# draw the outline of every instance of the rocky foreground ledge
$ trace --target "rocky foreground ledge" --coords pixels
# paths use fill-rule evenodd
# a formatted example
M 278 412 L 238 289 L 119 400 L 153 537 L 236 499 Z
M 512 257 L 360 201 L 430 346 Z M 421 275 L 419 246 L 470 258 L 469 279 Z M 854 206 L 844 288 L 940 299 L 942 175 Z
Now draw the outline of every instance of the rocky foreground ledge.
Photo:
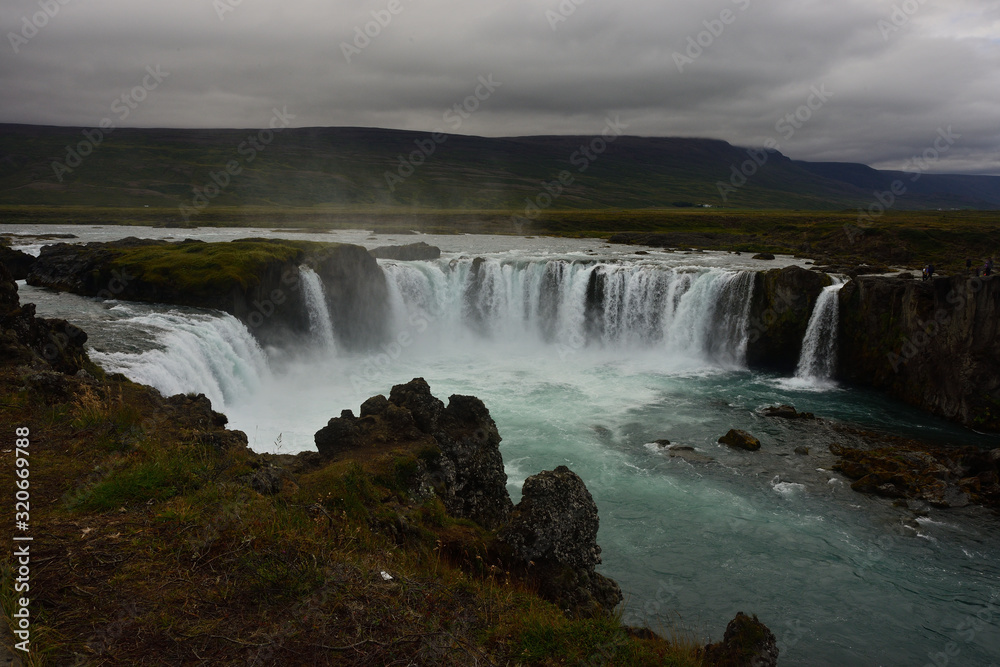
M 60 321 L 36 318 L 30 305 L 21 306 L 12 277 L 0 263 L 0 419 L 7 429 L 27 429 L 32 513 L 23 534 L 30 534 L 29 642 L 33 660 L 54 664 L 168 664 L 271 665 L 500 664 L 774 665 L 777 640 L 757 619 L 738 614 L 719 643 L 703 646 L 693 639 L 669 642 L 647 630 L 624 627 L 611 611 L 622 597 L 618 585 L 593 570 L 600 560 L 597 507 L 581 479 L 564 467 L 527 479 L 520 504 L 513 506 L 507 493 L 496 427 L 485 406 L 473 396 L 452 396 L 446 407 L 419 378 L 365 402 L 358 417 L 345 411 L 317 434 L 317 451 L 293 456 L 257 455 L 248 448 L 245 433 L 225 429 L 226 420 L 203 395 L 166 397 L 119 375 L 106 376 L 85 354 L 85 334 Z M 14 480 L 16 452 L 0 450 L 0 479 Z M 0 555 L 3 590 L 11 590 L 13 567 L 11 552 Z M 14 638 L 3 628 L 0 645 L 14 646 Z M 4 522 L 13 526 L 13 507 L 7 504 Z

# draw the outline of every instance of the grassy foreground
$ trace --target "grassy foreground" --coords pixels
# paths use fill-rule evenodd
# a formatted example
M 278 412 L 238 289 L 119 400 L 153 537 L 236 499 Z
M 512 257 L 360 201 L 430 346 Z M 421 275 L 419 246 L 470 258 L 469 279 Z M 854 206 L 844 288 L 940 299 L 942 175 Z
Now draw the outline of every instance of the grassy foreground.
M 466 233 L 569 236 L 607 238 L 624 231 L 673 234 L 672 244 L 682 247 L 797 254 L 833 263 L 862 263 L 919 267 L 932 262 L 941 271 L 964 272 L 966 258 L 980 266 L 987 257 L 1000 258 L 1000 213 L 988 211 L 887 211 L 879 215 L 853 210 L 840 211 L 737 210 L 681 208 L 654 209 L 542 210 L 533 220 L 523 217 L 524 211 L 469 210 L 465 211 L 424 209 L 408 211 L 311 207 L 297 208 L 212 206 L 203 211 L 191 224 L 226 227 L 250 227 L 304 231 L 367 229 L 386 234 L 410 230 L 441 234 Z M 0 207 L 0 234 L 5 230 L 3 224 L 57 224 L 187 226 L 177 215 L 177 209 L 16 206 Z
M 115 664 L 366 665 L 413 664 L 456 665 L 700 665 L 694 639 L 671 642 L 631 635 L 615 617 L 572 620 L 514 576 L 489 563 L 490 534 L 470 521 L 451 519 L 437 499 L 414 505 L 402 489 L 415 461 L 413 452 L 390 451 L 362 460 L 342 461 L 305 471 L 261 494 L 252 480 L 270 469 L 270 458 L 252 453 L 203 399 L 179 396 L 167 400 L 151 389 L 115 375 L 100 381 L 3 365 L 0 369 L 0 427 L 5 435 L 0 467 L 1 480 L 14 480 L 13 434 L 17 427 L 30 427 L 32 650 L 25 665 Z M 14 609 L 14 564 L 8 549 L 0 559 L 0 603 L 8 620 Z M 13 508 L 5 504 L 1 539 L 10 544 Z

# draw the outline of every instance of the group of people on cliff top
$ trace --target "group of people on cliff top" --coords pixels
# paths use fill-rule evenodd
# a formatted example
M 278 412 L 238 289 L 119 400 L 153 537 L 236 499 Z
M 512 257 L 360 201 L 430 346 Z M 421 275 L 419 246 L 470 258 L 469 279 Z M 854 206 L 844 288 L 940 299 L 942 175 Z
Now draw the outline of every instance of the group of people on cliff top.
M 974 271 L 976 277 L 985 276 L 991 276 L 993 269 L 994 261 L 992 257 L 989 257 L 984 263 L 982 267 L 976 267 Z M 967 269 L 972 273 L 972 260 L 967 258 L 966 265 Z
M 977 267 L 973 270 L 973 261 L 971 258 L 966 260 L 966 268 L 971 274 L 974 270 L 975 277 L 986 276 L 991 276 L 995 260 L 991 257 L 984 261 L 983 267 Z M 925 281 L 933 277 L 935 270 L 933 263 L 928 263 L 923 269 L 921 278 Z

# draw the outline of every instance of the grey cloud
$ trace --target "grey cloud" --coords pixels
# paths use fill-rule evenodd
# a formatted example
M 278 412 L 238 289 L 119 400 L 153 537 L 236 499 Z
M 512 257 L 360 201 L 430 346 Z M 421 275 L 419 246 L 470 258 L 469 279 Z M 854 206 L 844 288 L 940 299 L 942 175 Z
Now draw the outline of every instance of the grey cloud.
M 1000 173 L 1000 2 L 928 0 L 889 35 L 879 23 L 890 17 L 894 2 L 763 0 L 649 3 L 645 1 L 491 0 L 460 5 L 442 0 L 399 0 L 401 9 L 348 63 L 342 48 L 389 6 L 389 0 L 331 3 L 314 0 L 179 0 L 168 4 L 151 0 L 70 0 L 15 54 L 6 35 L 20 31 L 22 18 L 40 10 L 37 1 L 16 0 L 0 7 L 0 88 L 0 121 L 92 126 L 110 113 L 110 104 L 141 82 L 146 65 L 160 65 L 171 74 L 123 123 L 136 126 L 251 127 L 265 123 L 272 106 L 289 105 L 299 125 L 363 125 L 431 131 L 442 127 L 442 112 L 472 93 L 478 76 L 491 74 L 504 85 L 463 124 L 460 133 L 495 135 L 599 132 L 608 113 L 620 113 L 635 134 L 715 137 L 740 145 L 757 145 L 777 137 L 785 154 L 797 159 L 856 161 L 896 169 L 925 148 L 939 126 L 953 125 L 963 138 L 937 165 L 941 171 Z M 811 86 L 824 84 L 835 94 L 787 139 L 774 126 L 807 101 Z M 689 37 L 708 45 L 679 73 L 673 54 L 685 52 Z M 545 12 L 558 12 L 576 8 L 553 28 Z M 217 1 L 234 5 L 221 21 L 213 4 Z M 722 10 L 732 11 L 731 22 L 718 32 Z

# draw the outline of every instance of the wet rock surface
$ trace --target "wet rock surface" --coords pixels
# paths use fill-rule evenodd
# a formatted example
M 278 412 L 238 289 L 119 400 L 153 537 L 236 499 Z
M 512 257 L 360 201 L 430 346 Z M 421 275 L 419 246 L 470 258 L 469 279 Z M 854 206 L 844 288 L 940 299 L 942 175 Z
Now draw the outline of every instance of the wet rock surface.
M 815 419 L 814 413 L 803 412 L 799 412 L 792 406 L 784 405 L 766 407 L 761 414 L 767 417 L 774 417 L 790 419 Z
M 737 429 L 731 429 L 728 433 L 719 438 L 718 442 L 734 448 L 741 449 L 748 451 L 758 451 L 761 447 L 760 441 L 755 437 L 745 431 Z
M 963 507 L 972 503 L 1000 509 L 1000 449 L 984 450 L 971 447 L 949 448 L 918 447 L 911 444 L 868 450 L 846 447 L 835 444 L 830 446 L 830 451 L 840 458 L 833 468 L 853 480 L 851 486 L 854 490 L 890 498 L 920 500 L 940 508 Z

